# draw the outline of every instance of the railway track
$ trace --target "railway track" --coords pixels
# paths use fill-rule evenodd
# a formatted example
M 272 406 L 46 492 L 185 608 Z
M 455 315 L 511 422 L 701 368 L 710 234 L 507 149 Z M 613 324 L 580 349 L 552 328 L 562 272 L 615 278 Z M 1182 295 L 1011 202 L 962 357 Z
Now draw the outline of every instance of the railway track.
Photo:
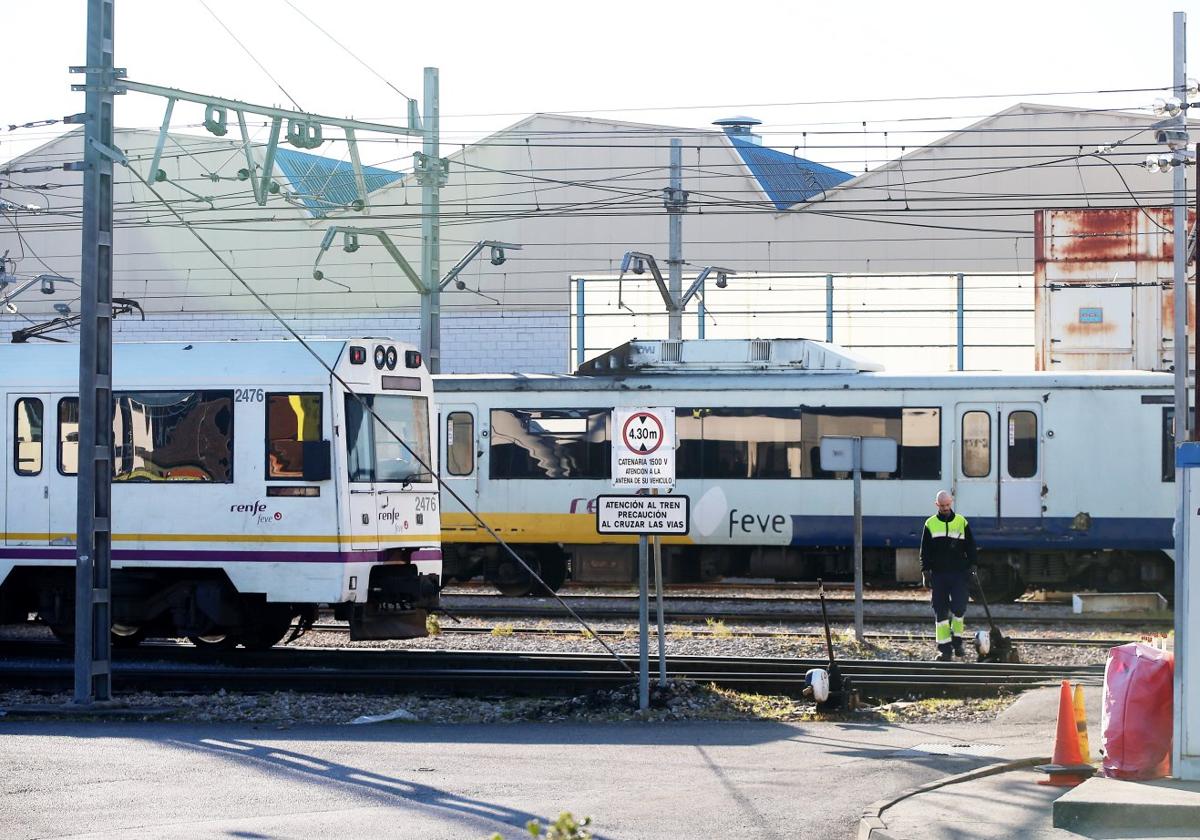
M 497 625 L 493 626 L 462 627 L 454 626 L 441 628 L 438 635 L 487 636 L 493 635 L 506 636 L 511 635 L 541 637 L 572 635 L 580 632 L 579 627 L 567 628 Z M 698 629 L 684 631 L 692 637 L 817 640 L 824 642 L 823 633 L 779 630 L 726 630 Z M 1015 644 L 1033 646 L 1073 646 L 1107 648 L 1129 643 L 1131 639 L 1083 639 L 1071 637 L 1018 637 L 1005 635 Z M 906 642 L 927 643 L 930 639 L 930 633 L 867 633 L 864 638 L 869 642 Z M 595 635 L 610 638 L 623 638 L 628 630 L 609 628 L 603 629 L 591 628 Z M 345 624 L 316 624 L 312 629 L 319 632 L 349 632 Z M 652 624 L 650 630 L 652 635 L 656 632 Z
M 669 595 L 664 597 L 665 620 L 676 622 L 703 622 L 709 619 L 735 620 L 744 623 L 820 621 L 820 602 L 815 598 L 780 597 L 747 599 L 709 595 Z M 1006 604 L 993 607 L 992 612 L 998 623 L 1016 625 L 1070 625 L 1100 627 L 1124 627 L 1141 630 L 1173 627 L 1171 615 L 1121 614 L 1081 616 L 1073 614 L 1068 606 L 1049 604 Z M 500 596 L 461 593 L 443 595 L 442 604 L 446 614 L 486 618 L 559 618 L 565 616 L 562 607 L 552 599 L 524 599 L 519 602 Z M 930 610 L 926 600 L 864 599 L 864 621 L 869 624 L 930 624 Z M 632 595 L 569 595 L 560 597 L 585 619 L 637 620 L 637 598 Z M 853 620 L 853 598 L 826 598 L 830 620 L 837 621 Z
M 162 692 L 231 690 L 253 692 L 280 690 L 315 693 L 373 693 L 449 692 L 482 695 L 532 695 L 565 696 L 628 685 L 634 677 L 608 655 L 583 653 L 439 651 L 319 648 L 279 649 L 261 653 L 237 652 L 211 656 L 181 644 L 149 644 L 135 650 L 120 652 L 112 664 L 116 691 L 150 690 Z M 950 696 L 993 696 L 1057 683 L 1064 678 L 1098 686 L 1103 676 L 1103 666 L 1012 665 L 874 660 L 839 660 L 840 669 L 864 698 L 881 699 Z M 667 660 L 668 676 L 758 693 L 800 696 L 806 670 L 827 665 L 822 659 L 673 656 Z M 0 645 L 0 686 L 64 690 L 72 684 L 72 663 L 66 650 L 48 643 L 11 642 Z M 625 656 L 622 661 L 636 672 L 636 657 Z

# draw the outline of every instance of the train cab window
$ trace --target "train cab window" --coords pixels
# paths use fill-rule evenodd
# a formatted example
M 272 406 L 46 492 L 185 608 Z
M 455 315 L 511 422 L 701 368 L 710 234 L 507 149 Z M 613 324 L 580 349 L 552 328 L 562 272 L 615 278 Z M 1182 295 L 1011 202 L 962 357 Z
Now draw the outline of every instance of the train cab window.
M 425 482 L 434 480 L 424 465 L 431 464 L 428 398 L 391 394 L 359 395 L 347 394 L 345 398 L 348 478 L 352 482 L 389 482 L 400 483 Z M 375 414 L 364 408 L 364 402 Z
M 41 473 L 43 456 L 43 405 L 41 399 L 31 398 L 21 398 L 15 402 L 13 466 L 16 475 L 35 476 Z
M 606 479 L 611 475 L 611 450 L 609 434 L 609 409 L 492 409 L 491 414 L 490 477 L 494 479 Z
M 79 421 L 79 409 L 78 398 L 74 397 L 60 399 L 58 403 L 58 471 L 64 475 L 76 475 L 78 471 Z
M 962 416 L 961 455 L 962 473 L 966 478 L 985 478 L 991 473 L 991 416 L 988 411 L 965 411 Z
M 1008 475 L 1013 478 L 1028 478 L 1036 476 L 1038 469 L 1038 459 L 1037 444 L 1038 436 L 1036 415 L 1030 411 L 1013 411 L 1008 414 L 1007 469 Z
M 293 480 L 302 479 L 304 475 L 304 443 L 322 440 L 322 399 L 319 393 L 267 393 L 266 398 L 266 480 Z
M 233 392 L 224 390 L 202 391 L 167 391 L 123 392 L 114 394 L 113 434 L 114 438 L 113 481 L 125 483 L 154 482 L 233 483 Z
M 455 476 L 468 476 L 474 471 L 475 448 L 474 437 L 474 418 L 469 412 L 457 411 L 448 414 L 445 433 L 446 465 L 448 474 Z

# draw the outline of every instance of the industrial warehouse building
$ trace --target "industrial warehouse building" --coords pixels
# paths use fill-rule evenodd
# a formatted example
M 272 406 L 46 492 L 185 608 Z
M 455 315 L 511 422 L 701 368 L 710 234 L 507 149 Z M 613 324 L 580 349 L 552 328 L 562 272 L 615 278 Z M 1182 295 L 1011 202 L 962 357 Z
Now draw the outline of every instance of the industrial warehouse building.
M 1034 362 L 1035 217 L 1040 208 L 1125 208 L 1168 203 L 1171 177 L 1133 165 L 1155 151 L 1150 115 L 1020 104 L 859 175 L 814 163 L 799 149 L 772 149 L 749 118 L 732 119 L 709 131 L 540 113 L 449 155 L 448 182 L 442 191 L 441 260 L 443 273 L 482 239 L 518 244 L 493 265 L 485 249 L 442 298 L 442 370 L 449 372 L 508 370 L 561 373 L 581 356 L 628 339 L 666 336 L 662 304 L 645 274 L 616 279 L 626 251 L 649 252 L 666 271 L 668 218 L 663 206 L 672 137 L 682 140 L 683 188 L 690 194 L 683 223 L 684 287 L 706 265 L 736 272 L 725 289 L 706 284 L 707 335 L 826 338 L 826 288 L 834 285 L 834 340 L 880 357 L 891 368 L 953 366 L 955 275 L 965 275 L 967 367 L 1030 368 Z M 387 335 L 416 342 L 418 296 L 385 248 L 368 236 L 346 251 L 340 236 L 323 252 L 321 244 L 331 226 L 383 229 L 413 266 L 420 262 L 420 189 L 410 172 L 408 150 L 363 171 L 363 196 L 339 141 L 308 152 L 281 146 L 272 164 L 274 187 L 264 206 L 256 204 L 245 179 L 247 164 L 243 147 L 222 137 L 169 134 L 154 195 L 127 170 L 117 167 L 114 295 L 138 301 L 146 314 L 116 320 L 116 339 L 281 337 L 286 333 L 254 297 L 224 269 L 195 234 L 238 269 L 245 281 L 302 335 Z M 70 310 L 78 290 L 60 279 L 50 294 L 13 291 L 43 274 L 78 277 L 80 176 L 75 172 L 35 170 L 82 158 L 81 133 L 76 130 L 8 163 L 0 195 L 6 203 L 0 232 L 7 310 L 0 315 L 6 333 Z M 144 177 L 159 133 L 126 129 L 115 140 Z M 685 336 L 698 333 L 695 303 L 685 321 Z

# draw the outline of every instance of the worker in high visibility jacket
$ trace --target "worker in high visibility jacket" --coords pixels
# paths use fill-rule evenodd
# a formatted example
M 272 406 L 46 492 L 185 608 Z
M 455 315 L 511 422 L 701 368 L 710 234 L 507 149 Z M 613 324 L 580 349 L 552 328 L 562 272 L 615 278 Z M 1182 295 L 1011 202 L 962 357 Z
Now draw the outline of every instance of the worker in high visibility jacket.
M 920 549 L 920 559 L 924 585 L 932 589 L 931 600 L 935 618 L 935 635 L 939 661 L 951 661 L 953 655 L 964 656 L 965 615 L 968 598 L 968 583 L 977 561 L 976 546 L 967 519 L 953 510 L 954 499 L 948 491 L 938 491 L 935 501 L 937 513 L 925 520 Z

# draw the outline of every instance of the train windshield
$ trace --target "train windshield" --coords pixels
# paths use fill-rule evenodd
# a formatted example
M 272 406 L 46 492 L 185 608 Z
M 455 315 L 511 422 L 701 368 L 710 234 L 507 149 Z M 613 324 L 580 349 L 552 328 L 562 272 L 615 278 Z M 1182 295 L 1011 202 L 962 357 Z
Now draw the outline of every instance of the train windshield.
M 364 395 L 360 398 L 346 394 L 347 459 L 350 482 L 394 482 L 407 483 L 432 481 L 433 477 L 425 466 L 431 464 L 428 416 L 428 401 L 426 397 L 391 395 Z M 364 408 L 363 402 L 373 410 L 378 419 Z

